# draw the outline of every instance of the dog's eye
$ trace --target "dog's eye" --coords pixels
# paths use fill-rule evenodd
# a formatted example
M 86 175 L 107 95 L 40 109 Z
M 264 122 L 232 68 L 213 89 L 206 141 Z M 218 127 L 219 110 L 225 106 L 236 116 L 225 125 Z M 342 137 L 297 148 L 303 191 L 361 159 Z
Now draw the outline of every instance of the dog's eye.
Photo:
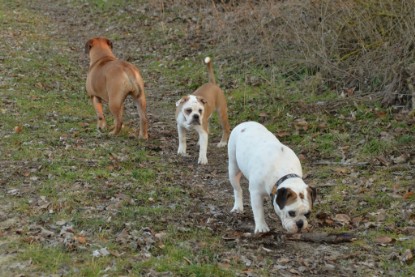
M 199 109 L 199 114 L 202 114 L 203 110 L 201 109 Z
M 307 213 L 303 215 L 307 218 L 309 218 L 311 214 L 311 212 L 307 212 Z
M 295 211 L 289 211 L 289 213 L 288 213 L 290 217 L 295 217 L 296 214 Z
M 192 111 L 192 109 L 188 108 L 190 109 L 186 109 L 185 112 L 186 114 L 190 114 Z

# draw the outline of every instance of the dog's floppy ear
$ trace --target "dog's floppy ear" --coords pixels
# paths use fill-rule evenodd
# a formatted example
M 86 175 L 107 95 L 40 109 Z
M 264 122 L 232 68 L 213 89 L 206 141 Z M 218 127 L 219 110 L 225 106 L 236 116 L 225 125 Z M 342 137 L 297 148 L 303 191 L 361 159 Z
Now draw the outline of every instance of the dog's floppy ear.
M 203 97 L 198 96 L 197 98 L 199 102 L 203 104 L 203 105 L 207 104 L 206 98 L 205 100 Z
M 185 96 L 183 97 L 179 100 L 176 102 L 176 107 L 177 107 L 182 104 L 189 100 L 189 96 Z
M 308 186 L 307 189 L 309 195 L 311 199 L 311 205 L 312 207 L 316 199 L 317 193 L 317 192 L 316 188 Z
M 111 49 L 112 51 L 113 47 L 113 44 L 109 39 L 105 39 L 106 42 Z
M 85 53 L 88 54 L 92 47 L 92 39 L 91 39 L 87 41 L 85 45 Z
M 297 195 L 294 191 L 289 188 L 281 188 L 277 190 L 277 193 L 276 202 L 281 210 L 287 205 L 287 203 L 289 204 L 294 201 L 297 197 Z

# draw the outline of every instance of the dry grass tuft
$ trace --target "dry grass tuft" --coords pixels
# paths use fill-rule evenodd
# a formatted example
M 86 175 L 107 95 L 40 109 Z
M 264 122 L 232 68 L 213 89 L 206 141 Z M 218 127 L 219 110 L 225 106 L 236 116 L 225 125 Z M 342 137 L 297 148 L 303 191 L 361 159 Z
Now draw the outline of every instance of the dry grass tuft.
M 361 95 L 369 95 L 378 99 L 385 105 L 410 105 L 411 91 L 414 81 L 415 12 L 415 1 L 361 0 L 301 0 L 279 1 L 272 0 L 218 1 L 208 1 L 168 0 L 160 2 L 159 8 L 166 9 L 185 4 L 187 10 L 183 14 L 193 15 L 196 19 L 189 27 L 190 33 L 198 32 L 217 45 L 222 55 L 221 59 L 239 59 L 248 69 L 250 63 L 260 64 L 271 73 L 297 80 L 304 80 L 305 89 L 314 90 L 314 87 L 307 87 L 310 82 L 315 87 L 315 79 L 321 81 L 320 90 L 329 89 L 342 93 L 346 92 Z

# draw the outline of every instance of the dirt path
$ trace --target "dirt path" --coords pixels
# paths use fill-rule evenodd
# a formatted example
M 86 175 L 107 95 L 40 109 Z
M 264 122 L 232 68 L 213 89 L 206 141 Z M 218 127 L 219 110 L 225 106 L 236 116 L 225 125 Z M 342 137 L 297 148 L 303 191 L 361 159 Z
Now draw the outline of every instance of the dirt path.
M 224 243 L 228 245 L 231 255 L 238 255 L 248 265 L 255 263 L 261 266 L 261 262 L 266 256 L 273 255 L 277 265 L 269 272 L 275 271 L 281 273 L 285 272 L 286 276 L 298 275 L 333 276 L 351 276 L 355 271 L 364 272 L 373 270 L 369 264 L 357 264 L 355 259 L 361 255 L 369 255 L 366 251 L 358 252 L 348 245 L 329 245 L 287 241 L 282 238 L 283 231 L 275 214 L 269 204 L 266 208 L 270 225 L 276 228 L 275 233 L 268 236 L 252 238 L 249 233 L 254 229 L 253 220 L 249 204 L 245 207 L 246 211 L 244 215 L 236 216 L 229 213 L 233 200 L 232 191 L 227 178 L 227 159 L 226 148 L 219 149 L 214 146 L 220 138 L 216 131 L 216 136 L 211 136 L 208 151 L 209 164 L 205 166 L 197 166 L 197 158 L 196 133 L 189 141 L 189 157 L 185 158 L 176 156 L 177 146 L 177 134 L 174 117 L 175 103 L 183 94 L 188 93 L 181 88 L 175 87 L 157 74 L 150 72 L 145 63 L 140 63 L 140 67 L 146 79 L 146 85 L 150 126 L 149 132 L 151 137 L 148 147 L 151 155 L 159 156 L 169 170 L 168 175 L 176 176 L 171 182 L 179 183 L 189 194 L 195 196 L 192 205 L 188 207 L 188 211 L 177 224 L 181 226 L 204 225 L 226 239 Z M 103 32 L 90 24 L 87 28 L 83 28 L 83 20 L 77 19 L 75 23 L 71 16 L 47 6 L 48 13 L 57 20 L 57 29 L 65 31 L 70 25 L 67 40 L 76 42 L 78 46 L 93 34 L 99 34 Z M 155 58 L 163 59 L 165 48 L 161 47 L 153 51 L 160 51 Z M 127 113 L 135 111 L 131 101 L 127 106 Z M 84 55 L 80 55 L 83 64 L 86 64 Z M 122 49 L 129 49 L 127 45 L 120 45 Z M 160 183 L 164 182 L 164 177 L 161 173 Z M 245 188 L 245 200 L 249 198 Z M 369 263 L 375 262 L 369 257 Z M 156 25 L 158 22 L 148 23 Z M 119 40 L 118 45 L 123 42 Z

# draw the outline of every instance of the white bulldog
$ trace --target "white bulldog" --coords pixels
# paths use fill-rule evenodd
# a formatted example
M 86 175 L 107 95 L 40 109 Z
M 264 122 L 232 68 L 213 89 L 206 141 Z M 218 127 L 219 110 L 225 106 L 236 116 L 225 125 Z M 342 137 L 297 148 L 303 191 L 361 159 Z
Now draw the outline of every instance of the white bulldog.
M 255 222 L 255 233 L 268 232 L 270 229 L 265 221 L 263 203 L 265 196 L 271 196 L 273 208 L 281 220 L 283 226 L 288 233 L 296 233 L 308 227 L 308 221 L 316 196 L 316 190 L 305 184 L 302 178 L 302 168 L 299 159 L 291 149 L 283 144 L 270 132 L 262 125 L 256 122 L 244 122 L 235 127 L 231 133 L 228 146 L 229 166 L 229 178 L 234 190 L 234 206 L 231 212 L 243 212 L 242 190 L 240 184 L 240 179 L 243 174 L 248 179 L 251 203 Z
M 179 141 L 178 154 L 181 155 L 186 156 L 186 150 L 187 146 L 186 141 L 186 130 L 195 129 L 199 135 L 198 145 L 200 146 L 198 164 L 208 164 L 207 154 L 209 126 L 209 119 L 214 111 L 217 111 L 219 120 L 223 129 L 221 141 L 216 145 L 219 147 L 223 147 L 227 145 L 230 132 L 230 126 L 228 120 L 226 99 L 224 93 L 216 83 L 212 63 L 210 58 L 206 56 L 205 60 L 208 70 L 209 78 L 209 82 L 198 88 L 193 94 L 184 96 L 180 100 L 176 102 L 176 118 Z

